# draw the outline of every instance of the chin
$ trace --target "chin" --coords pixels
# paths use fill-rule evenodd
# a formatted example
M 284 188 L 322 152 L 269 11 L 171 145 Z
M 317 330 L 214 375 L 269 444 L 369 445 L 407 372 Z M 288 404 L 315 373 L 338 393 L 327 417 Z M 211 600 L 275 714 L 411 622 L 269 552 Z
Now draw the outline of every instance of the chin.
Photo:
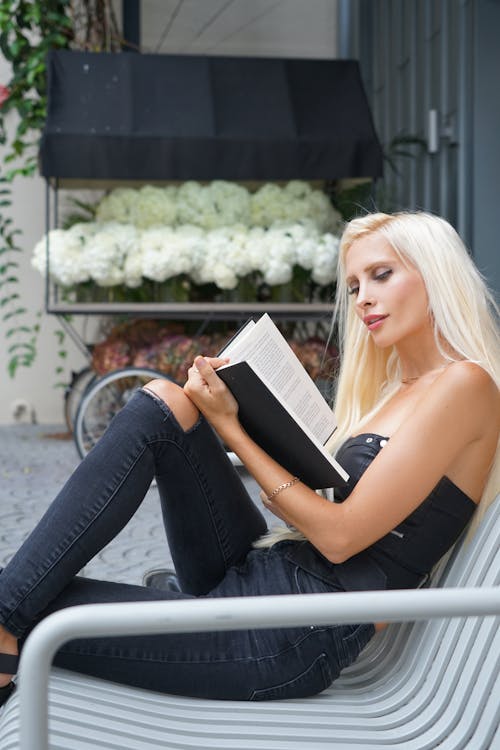
M 386 349 L 392 347 L 397 341 L 392 337 L 385 335 L 381 332 L 375 332 L 370 334 L 370 336 L 375 346 L 380 349 Z

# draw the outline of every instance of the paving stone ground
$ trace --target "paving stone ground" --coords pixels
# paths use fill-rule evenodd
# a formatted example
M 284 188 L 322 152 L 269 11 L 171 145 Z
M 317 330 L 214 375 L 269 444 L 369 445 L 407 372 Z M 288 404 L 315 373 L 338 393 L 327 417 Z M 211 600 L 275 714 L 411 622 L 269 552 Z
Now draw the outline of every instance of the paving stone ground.
M 31 425 L 0 426 L 0 568 L 5 565 L 32 529 L 79 461 L 72 439 L 61 439 L 64 430 L 63 426 Z M 145 572 L 152 568 L 173 566 L 163 528 L 156 489 L 153 485 L 136 514 L 122 532 L 87 565 L 81 573 L 90 577 L 139 584 Z M 256 503 L 260 506 L 256 484 L 244 473 L 243 479 Z M 268 519 L 272 522 L 273 517 L 269 514 Z

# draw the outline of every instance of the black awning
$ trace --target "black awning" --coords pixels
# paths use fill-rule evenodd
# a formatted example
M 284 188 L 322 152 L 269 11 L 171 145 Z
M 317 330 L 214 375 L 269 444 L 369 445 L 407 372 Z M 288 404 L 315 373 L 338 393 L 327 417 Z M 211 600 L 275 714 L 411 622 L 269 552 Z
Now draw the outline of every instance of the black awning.
M 52 51 L 48 59 L 48 115 L 40 146 L 41 172 L 46 177 L 87 179 L 198 180 L 226 179 L 231 180 L 329 179 L 351 177 L 376 177 L 382 174 L 382 156 L 356 61 L 209 57 L 205 56 L 118 54 Z

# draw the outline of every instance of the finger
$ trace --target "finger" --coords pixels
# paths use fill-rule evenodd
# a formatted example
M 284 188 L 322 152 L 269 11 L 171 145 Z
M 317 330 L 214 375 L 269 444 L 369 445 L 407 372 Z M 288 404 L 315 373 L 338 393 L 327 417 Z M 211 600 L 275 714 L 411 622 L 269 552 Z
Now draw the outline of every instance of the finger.
M 209 363 L 211 367 L 215 370 L 220 367 L 229 363 L 230 359 L 229 358 L 213 357 L 204 357 L 205 360 Z
M 194 361 L 194 365 L 197 370 L 201 376 L 205 379 L 207 383 L 214 382 L 217 377 L 215 371 L 207 359 L 201 356 L 197 356 Z
M 188 370 L 188 380 L 191 379 L 195 378 L 200 379 L 200 373 L 197 367 L 193 364 Z

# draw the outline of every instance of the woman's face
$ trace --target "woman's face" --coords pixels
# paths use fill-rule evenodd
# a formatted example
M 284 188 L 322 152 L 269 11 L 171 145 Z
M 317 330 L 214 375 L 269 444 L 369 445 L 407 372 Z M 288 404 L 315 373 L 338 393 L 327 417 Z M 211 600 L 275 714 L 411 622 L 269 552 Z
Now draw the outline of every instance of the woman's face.
M 346 276 L 349 293 L 354 297 L 356 313 L 367 327 L 377 346 L 384 347 L 401 344 L 421 335 L 433 334 L 428 307 L 428 298 L 422 277 L 414 267 L 405 265 L 387 241 L 382 236 L 375 234 L 357 240 L 351 245 L 346 256 Z

